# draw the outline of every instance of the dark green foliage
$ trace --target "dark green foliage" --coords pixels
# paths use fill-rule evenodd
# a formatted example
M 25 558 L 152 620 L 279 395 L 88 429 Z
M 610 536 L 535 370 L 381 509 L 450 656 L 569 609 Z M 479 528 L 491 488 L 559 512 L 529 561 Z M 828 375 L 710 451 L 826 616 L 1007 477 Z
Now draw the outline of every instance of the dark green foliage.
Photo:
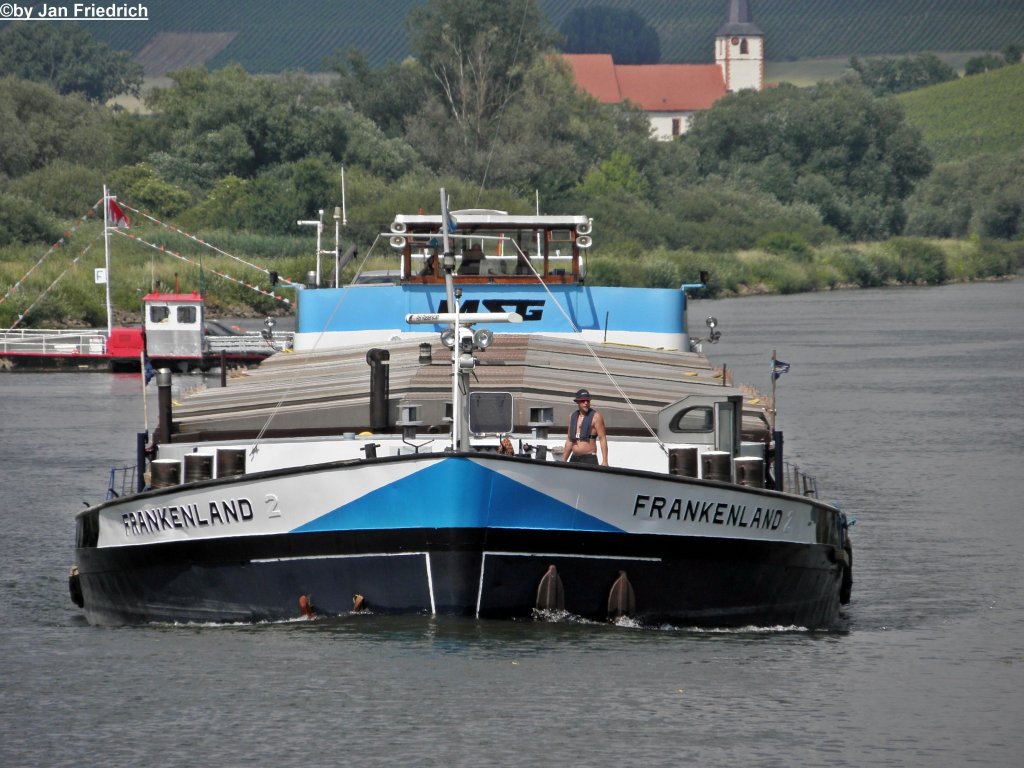
M 488 0 L 432 0 L 424 5 L 412 8 L 406 18 L 412 50 L 430 76 L 433 92 L 443 106 L 443 111 L 458 128 L 461 140 L 457 149 L 486 147 L 493 139 L 493 127 L 501 118 L 502 113 L 523 87 L 526 73 L 534 59 L 553 42 L 553 35 L 535 0 L 495 3 Z
M 901 232 L 904 222 L 903 201 L 918 180 L 930 171 L 929 155 L 918 132 L 905 122 L 901 108 L 893 101 L 876 99 L 862 88 L 847 84 L 822 84 L 807 90 L 781 87 L 760 92 L 742 92 L 722 100 L 711 109 L 696 116 L 685 142 L 692 145 L 699 159 L 700 174 L 730 178 L 738 184 L 766 192 L 784 204 L 802 202 L 818 208 L 824 223 L 853 238 L 878 238 Z
M 7 193 L 0 193 L 0 246 L 5 246 L 13 243 L 41 241 L 51 243 L 55 242 L 61 237 L 61 228 L 54 218 L 33 201 Z
M 883 250 L 893 259 L 887 263 L 893 268 L 890 278 L 893 282 L 910 283 L 943 284 L 947 278 L 946 256 L 938 246 L 918 238 L 893 238 L 887 242 Z
M 624 9 L 603 5 L 573 8 L 558 27 L 564 39 L 561 49 L 567 53 L 611 53 L 615 64 L 654 64 L 660 62 L 660 40 L 657 33 L 635 9 Z
M 994 193 L 978 211 L 978 234 L 987 237 L 1008 240 L 1021 239 L 1024 234 L 1024 180 L 1017 178 L 1014 183 L 1008 184 Z
M 1024 235 L 1024 150 L 1010 155 L 981 155 L 967 161 L 939 165 L 908 201 L 907 233 L 935 237 L 962 237 L 972 234 L 1005 239 L 1021 239 Z
M 191 190 L 208 190 L 217 179 L 231 176 L 250 180 L 276 165 L 293 163 L 312 156 L 339 163 L 361 163 L 384 178 L 397 178 L 416 164 L 415 154 L 401 139 L 387 139 L 371 121 L 340 103 L 336 91 L 307 77 L 289 76 L 278 78 L 252 77 L 236 66 L 214 73 L 203 70 L 187 70 L 174 75 L 174 87 L 154 90 L 147 101 L 165 125 L 174 126 L 169 134 L 151 130 L 144 138 L 159 150 L 149 155 L 152 162 L 168 180 Z
M 315 264 L 314 231 L 295 224 L 325 211 L 324 249 L 333 247 L 331 216 L 341 202 L 340 169 L 346 167 L 348 224 L 342 231 L 342 249 L 355 242 L 373 269 L 393 252 L 378 238 L 396 212 L 436 211 L 439 185 L 448 188 L 454 209 L 476 207 L 533 212 L 537 193 L 542 212 L 593 215 L 595 247 L 586 253 L 589 284 L 646 285 L 676 289 L 708 268 L 714 273 L 708 295 L 795 291 L 899 282 L 931 283 L 1013 271 L 1020 257 L 981 239 L 949 244 L 907 238 L 879 246 L 852 242 L 901 234 L 909 210 L 911 232 L 926 235 L 970 234 L 1021 239 L 1024 163 L 996 159 L 937 169 L 935 183 L 919 181 L 929 168 L 928 153 L 895 99 L 881 99 L 850 83 L 738 93 L 698 117 L 689 136 L 670 142 L 651 141 L 648 117 L 632 107 L 602 105 L 577 90 L 567 65 L 545 47 L 550 37 L 533 0 L 498 5 L 484 0 L 436 0 L 423 6 L 412 21 L 423 58 L 373 71 L 360 53 L 333 60 L 337 81 L 304 76 L 256 77 L 238 68 L 184 70 L 149 98 L 150 116 L 98 109 L 80 97 L 61 97 L 45 86 L 9 78 L 0 81 L 0 238 L 44 244 L 58 236 L 50 211 L 67 221 L 97 199 L 104 181 L 121 200 L 298 281 Z M 155 273 L 198 288 L 196 264 L 160 264 L 151 252 L 148 259 L 124 258 L 125 291 L 114 302 L 133 307 Z M 133 235 L 193 258 L 223 259 L 140 216 L 132 216 Z M 252 305 L 266 310 L 275 304 L 228 282 L 212 290 L 211 306 Z M 87 318 L 102 308 L 89 290 L 69 289 L 52 294 Z M 0 278 L 9 286 L 18 269 L 0 258 Z M 36 276 L 42 287 L 60 273 L 57 262 Z M 970 80 L 983 85 L 1005 74 L 997 71 Z M 137 249 L 137 244 L 119 237 L 114 248 Z M 910 97 L 964 85 L 951 82 Z M 231 274 L 249 269 L 232 263 Z
M 558 196 L 577 184 L 593 166 L 619 149 L 633 157 L 652 155 L 648 119 L 643 113 L 624 105 L 601 105 L 576 89 L 567 66 L 561 61 L 541 56 L 536 58 L 524 74 L 521 87 L 485 136 L 475 137 L 461 124 L 448 118 L 441 99 L 432 99 L 425 104 L 422 111 L 411 119 L 406 137 L 430 169 L 441 175 L 451 175 L 477 180 L 480 188 L 505 187 L 522 196 L 539 190 L 543 200 Z
M 8 193 L 25 200 L 31 200 L 34 205 L 62 220 L 74 219 L 86 214 L 89 209 L 101 199 L 105 174 L 94 168 L 59 159 L 44 167 L 26 174 L 8 183 L 5 188 Z
M 821 255 L 820 262 L 823 267 L 831 268 L 836 276 L 836 280 L 829 283 L 829 287 L 848 285 L 863 287 L 877 287 L 883 284 L 881 277 L 872 263 L 867 259 L 862 251 L 848 246 L 837 246 L 824 249 Z
M 77 96 L 60 96 L 48 86 L 11 77 L 0 78 L 0 177 L 15 178 L 39 169 L 60 158 L 98 168 L 107 168 L 111 160 L 112 144 L 107 130 L 110 120 L 109 113 Z
M 985 54 L 979 56 L 973 57 L 966 62 L 965 67 L 965 75 L 970 76 L 986 72 L 1003 67 L 1007 64 L 1005 58 L 992 54 Z
M 9 25 L 0 32 L 0 74 L 9 75 L 49 85 L 60 94 L 80 93 L 93 102 L 103 102 L 122 94 L 138 95 L 143 79 L 143 68 L 125 51 L 116 51 L 106 44 L 97 42 L 85 27 L 68 23 L 55 24 L 42 22 Z
M 341 99 L 352 106 L 354 110 L 374 121 L 381 130 L 390 137 L 401 136 L 404 132 L 409 118 L 420 110 L 426 93 L 431 85 L 428 71 L 418 62 L 410 58 L 400 64 L 390 63 L 379 69 L 372 69 L 364 54 L 356 49 L 349 49 L 344 58 L 336 55 L 325 60 L 325 68 L 339 74 L 337 88 Z
M 938 59 L 934 54 L 925 53 L 903 58 L 884 58 L 862 61 L 856 57 L 851 58 L 850 67 L 857 75 L 862 83 L 877 96 L 881 96 L 909 91 L 948 81 L 957 79 L 957 73 L 951 66 Z
M 813 251 L 807 240 L 798 233 L 773 231 L 761 236 L 754 245 L 759 249 L 775 255 L 786 256 L 796 261 L 809 262 L 813 259 Z
M 121 199 L 132 201 L 134 206 L 159 217 L 175 217 L 189 207 L 192 201 L 189 194 L 160 177 L 153 167 L 145 163 L 121 168 L 110 177 L 110 191 Z

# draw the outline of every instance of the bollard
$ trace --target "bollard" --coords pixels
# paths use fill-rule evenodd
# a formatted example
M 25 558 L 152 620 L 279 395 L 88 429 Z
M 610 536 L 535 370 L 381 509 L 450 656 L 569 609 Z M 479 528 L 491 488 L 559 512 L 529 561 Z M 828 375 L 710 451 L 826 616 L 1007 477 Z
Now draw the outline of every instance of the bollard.
M 168 487 L 180 484 L 181 480 L 181 462 L 174 459 L 157 459 L 152 461 L 150 465 L 151 479 L 151 487 L 158 488 Z
M 190 453 L 185 455 L 184 460 L 184 482 L 188 483 L 211 479 L 213 475 L 213 456 L 209 454 Z
M 673 475 L 694 478 L 698 477 L 698 449 L 695 447 L 686 447 L 684 448 L 673 448 L 669 450 L 669 473 Z
M 732 482 L 732 457 L 730 453 L 726 451 L 708 451 L 703 454 L 702 459 L 702 478 L 708 480 L 714 480 L 724 482 Z
M 751 457 L 739 457 L 735 460 L 736 480 L 737 484 L 750 487 L 764 488 L 765 484 L 764 462 L 763 458 L 750 456 Z
M 246 473 L 246 450 L 237 448 L 218 448 L 216 454 L 216 476 L 218 478 L 242 475 Z

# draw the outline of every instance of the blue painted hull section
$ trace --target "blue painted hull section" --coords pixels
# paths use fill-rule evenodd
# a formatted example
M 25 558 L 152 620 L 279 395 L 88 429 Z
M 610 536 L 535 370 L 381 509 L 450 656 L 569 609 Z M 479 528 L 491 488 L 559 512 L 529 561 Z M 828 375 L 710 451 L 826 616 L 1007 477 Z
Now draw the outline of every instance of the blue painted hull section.
M 293 533 L 324 532 L 328 531 L 465 528 L 507 528 L 599 532 L 621 532 L 621 530 L 501 474 L 467 460 L 449 459 L 382 487 L 350 503 L 295 529 Z M 455 495 L 440 494 L 437 489 L 458 489 Z

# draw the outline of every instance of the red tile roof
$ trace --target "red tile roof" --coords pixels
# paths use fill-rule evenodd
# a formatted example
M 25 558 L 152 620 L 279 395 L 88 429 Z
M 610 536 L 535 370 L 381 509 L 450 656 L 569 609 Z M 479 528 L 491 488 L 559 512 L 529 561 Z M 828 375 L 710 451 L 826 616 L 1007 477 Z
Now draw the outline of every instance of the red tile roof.
M 616 76 L 615 67 L 611 54 L 565 54 L 564 58 L 572 68 L 575 80 L 578 86 L 602 103 L 618 103 L 623 101 Z
M 699 65 L 666 64 L 650 65 L 615 65 L 610 54 L 563 54 L 572 69 L 577 85 L 603 103 L 616 103 L 627 100 L 636 104 L 647 112 L 688 111 L 707 109 L 717 100 L 727 94 L 721 69 L 717 64 Z

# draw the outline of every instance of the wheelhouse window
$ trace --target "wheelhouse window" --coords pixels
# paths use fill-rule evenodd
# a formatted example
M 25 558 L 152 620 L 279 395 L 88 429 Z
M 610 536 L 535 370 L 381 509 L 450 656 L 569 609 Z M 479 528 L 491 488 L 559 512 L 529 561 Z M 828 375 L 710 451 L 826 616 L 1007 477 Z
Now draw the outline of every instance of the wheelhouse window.
M 198 308 L 195 306 L 179 306 L 177 309 L 177 322 L 182 325 L 189 325 L 197 323 L 198 313 Z
M 693 406 L 677 413 L 671 421 L 669 427 L 670 431 L 677 433 L 693 433 L 700 432 L 704 433 L 714 431 L 714 414 L 712 406 Z
M 170 316 L 170 312 L 168 306 L 150 306 L 149 309 L 150 322 L 155 323 L 159 323 L 167 321 Z

